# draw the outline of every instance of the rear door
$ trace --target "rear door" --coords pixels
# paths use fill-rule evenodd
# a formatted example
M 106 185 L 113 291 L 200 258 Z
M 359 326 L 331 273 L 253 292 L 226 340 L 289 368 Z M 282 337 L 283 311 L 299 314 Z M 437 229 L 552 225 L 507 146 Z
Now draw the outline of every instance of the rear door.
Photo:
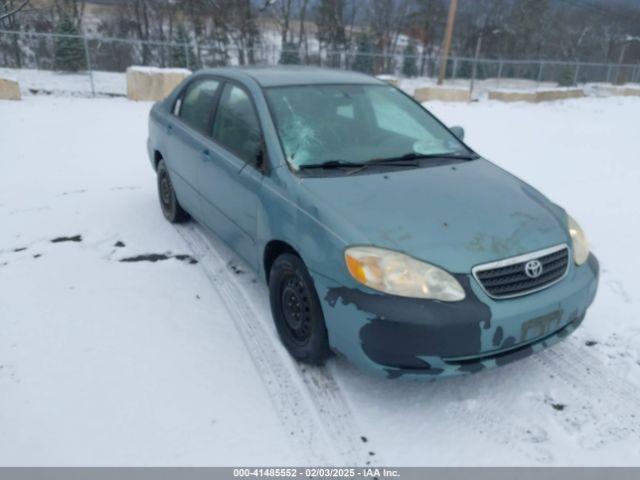
M 200 197 L 198 190 L 198 177 L 203 159 L 202 153 L 208 143 L 207 135 L 211 128 L 211 123 L 216 99 L 221 82 L 217 79 L 204 77 L 196 79 L 188 84 L 176 101 L 173 108 L 174 121 L 167 126 L 167 151 L 165 160 L 168 164 L 172 182 L 180 204 L 196 218 L 202 217 Z
M 211 146 L 202 152 L 203 158 L 199 178 L 199 189 L 203 197 L 202 205 L 205 223 L 220 236 L 254 267 L 257 261 L 256 245 L 258 194 L 264 177 L 260 165 L 263 159 L 262 134 L 256 110 L 249 92 L 238 84 L 229 81 L 224 84 L 218 100 L 211 132 L 212 139 Z

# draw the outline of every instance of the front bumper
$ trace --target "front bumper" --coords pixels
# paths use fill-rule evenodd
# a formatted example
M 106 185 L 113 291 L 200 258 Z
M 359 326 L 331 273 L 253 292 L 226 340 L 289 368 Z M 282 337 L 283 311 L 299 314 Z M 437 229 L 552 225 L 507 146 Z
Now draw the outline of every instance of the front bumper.
M 573 332 L 581 323 L 596 294 L 599 272 L 598 260 L 591 254 L 587 263 L 579 267 L 572 264 L 565 278 L 560 282 L 541 291 L 513 299 L 495 300 L 487 296 L 471 275 L 455 275 L 468 293 L 464 301 L 452 303 L 392 296 L 362 288 L 347 288 L 323 276 L 312 272 L 322 305 L 331 347 L 362 368 L 391 377 L 408 377 L 435 378 L 472 373 L 511 362 L 553 345 Z

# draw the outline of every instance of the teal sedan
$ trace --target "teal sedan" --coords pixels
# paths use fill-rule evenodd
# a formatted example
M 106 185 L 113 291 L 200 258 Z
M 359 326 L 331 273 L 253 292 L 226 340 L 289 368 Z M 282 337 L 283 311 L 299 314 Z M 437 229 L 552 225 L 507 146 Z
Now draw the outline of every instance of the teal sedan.
M 152 107 L 149 123 L 148 153 L 157 178 L 161 210 L 169 222 L 182 222 L 192 218 L 219 236 L 268 283 L 273 320 L 284 346 L 297 361 L 320 364 L 334 352 L 368 370 L 394 378 L 435 378 L 476 372 L 522 358 L 562 340 L 580 325 L 596 293 L 600 268 L 577 221 L 531 186 L 476 154 L 464 141 L 461 127 L 448 127 L 402 91 L 366 74 L 313 68 L 255 68 L 204 69 L 190 76 L 165 99 Z

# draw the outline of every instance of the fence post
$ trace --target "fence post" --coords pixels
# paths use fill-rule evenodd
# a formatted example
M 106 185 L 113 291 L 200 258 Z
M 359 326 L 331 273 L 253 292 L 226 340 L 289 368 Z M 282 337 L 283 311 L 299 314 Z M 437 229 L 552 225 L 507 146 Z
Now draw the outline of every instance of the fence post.
M 576 63 L 576 67 L 574 75 L 573 84 L 576 85 L 577 85 L 578 81 L 578 78 L 580 70 L 580 63 Z
M 185 58 L 185 65 L 188 70 L 190 68 L 189 63 L 189 52 L 188 43 L 185 42 L 183 45 Z
M 198 66 L 204 67 L 201 56 L 200 48 L 198 42 L 197 36 L 194 36 L 193 43 L 194 44 L 195 56 L 196 63 L 195 68 L 198 68 Z M 217 60 L 216 58 L 215 60 L 215 50 L 214 52 L 214 66 L 216 66 L 215 64 Z
M 39 71 L 41 68 L 40 58 L 39 51 L 40 50 L 38 47 L 36 50 L 35 48 L 35 52 L 36 66 Z M 36 36 L 36 40 L 37 42 L 37 38 Z
M 611 82 L 612 64 L 609 64 L 607 72 L 606 81 L 606 83 L 611 83 Z
M 543 74 L 545 63 L 544 61 L 541 61 L 539 67 L 538 75 L 537 80 L 538 86 L 541 82 L 543 77 Z
M 87 67 L 90 77 L 91 88 L 92 96 L 96 96 L 95 88 L 93 72 L 90 57 L 87 39 L 83 29 L 82 36 L 84 48 Z
M 498 85 L 499 87 L 500 83 L 502 77 L 503 67 L 504 64 L 502 60 L 500 60 L 498 66 L 497 78 L 498 80 Z
M 455 79 L 457 75 L 458 63 L 458 59 L 456 58 L 453 59 L 452 72 L 451 79 Z
M 474 58 L 472 62 L 472 72 L 470 82 L 469 94 L 471 99 L 473 92 L 473 91 L 477 73 L 477 58 Z

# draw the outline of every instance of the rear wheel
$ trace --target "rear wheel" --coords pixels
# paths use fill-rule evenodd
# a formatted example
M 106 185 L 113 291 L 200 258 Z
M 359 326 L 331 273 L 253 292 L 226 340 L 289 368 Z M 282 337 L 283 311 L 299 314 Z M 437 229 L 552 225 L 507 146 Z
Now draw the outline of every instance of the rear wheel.
M 323 315 L 318 297 L 311 278 L 303 262 L 298 256 L 291 254 L 283 254 L 278 257 L 273 264 L 269 278 L 270 301 L 273 316 L 280 338 L 287 349 L 294 358 L 305 363 L 322 364 L 330 355 L 327 333 Z
M 181 223 L 186 221 L 190 218 L 188 213 L 181 207 L 178 201 L 170 179 L 168 170 L 164 161 L 161 159 L 158 164 L 157 169 L 157 181 L 160 204 L 163 214 L 168 221 L 172 223 Z

